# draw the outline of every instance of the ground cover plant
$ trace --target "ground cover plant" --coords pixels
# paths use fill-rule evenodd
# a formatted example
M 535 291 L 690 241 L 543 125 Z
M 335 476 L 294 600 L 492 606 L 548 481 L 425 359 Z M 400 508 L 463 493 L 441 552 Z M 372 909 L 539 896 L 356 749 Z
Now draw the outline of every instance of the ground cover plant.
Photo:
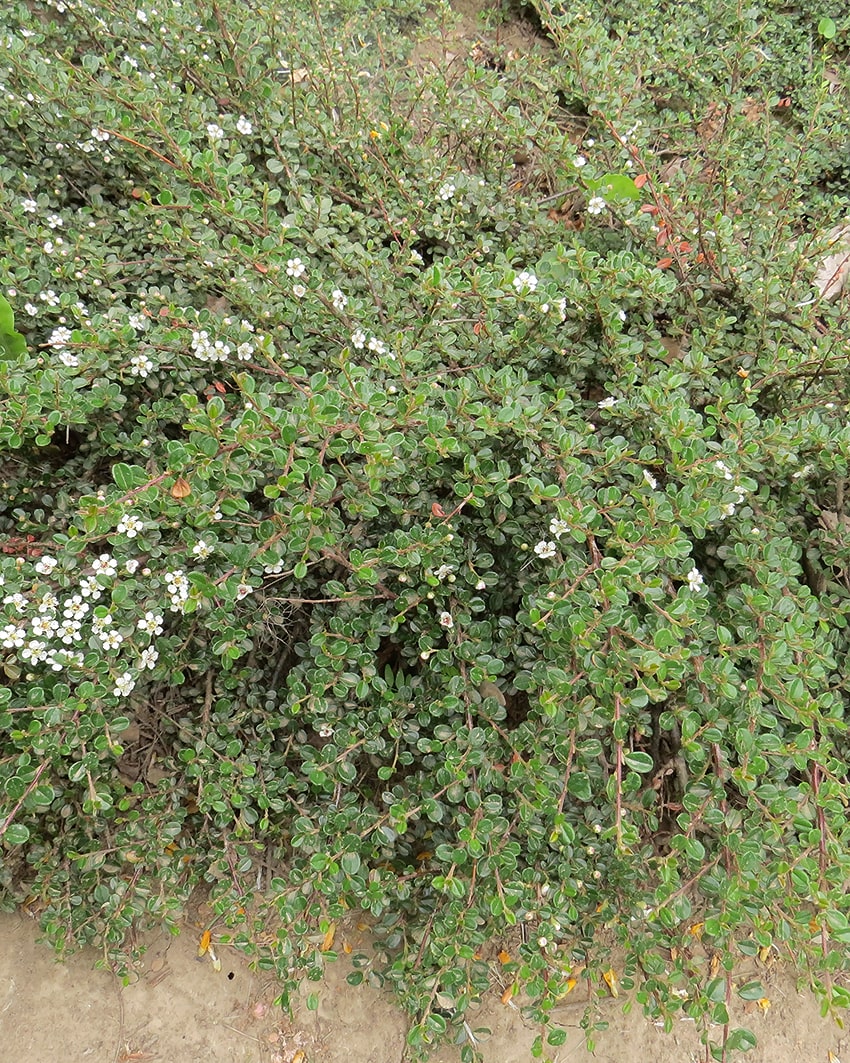
M 563 6 L 542 1 L 523 10 L 549 44 L 520 55 L 490 42 L 446 57 L 452 12 L 410 3 L 92 3 L 33 1 L 0 12 L 0 423 L 2 578 L 0 729 L 0 889 L 7 904 L 28 904 L 57 950 L 95 942 L 118 971 L 132 958 L 133 932 L 162 920 L 176 929 L 194 891 L 207 890 L 218 917 L 211 940 L 243 948 L 281 978 L 281 1001 L 345 947 L 338 924 L 356 912 L 371 923 L 378 954 L 353 956 L 353 979 L 391 985 L 412 1015 L 411 1054 L 448 1035 L 473 1059 L 480 1038 L 469 1006 L 492 988 L 546 1028 L 534 1052 L 548 1058 L 565 1038 L 556 1010 L 570 993 L 588 993 L 588 1036 L 600 1025 L 591 1001 L 619 992 L 667 1024 L 686 1013 L 705 1028 L 707 1059 L 752 1046 L 753 1034 L 728 1023 L 733 994 L 770 1006 L 764 985 L 735 975 L 740 958 L 793 960 L 828 1010 L 847 1006 L 847 627 L 847 333 L 840 263 L 826 285 L 814 276 L 846 214 L 847 25 L 821 9 L 723 4 Z

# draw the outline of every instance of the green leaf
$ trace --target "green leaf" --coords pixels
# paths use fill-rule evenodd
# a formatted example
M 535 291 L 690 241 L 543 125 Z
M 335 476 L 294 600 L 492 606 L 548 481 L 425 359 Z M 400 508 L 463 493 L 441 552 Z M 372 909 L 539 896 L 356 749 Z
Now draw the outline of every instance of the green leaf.
M 6 830 L 3 836 L 4 840 L 12 845 L 21 845 L 27 842 L 30 836 L 30 830 L 23 824 L 12 823 Z
M 831 18 L 827 16 L 820 19 L 818 26 L 818 33 L 826 40 L 831 40 L 836 36 L 837 28 L 835 21 Z
M 568 792 L 573 796 L 581 800 L 587 801 L 591 800 L 592 795 L 592 791 L 589 778 L 585 772 L 573 772 L 570 777 L 567 786 Z
M 738 996 L 748 1001 L 763 999 L 766 995 L 764 988 L 760 982 L 756 981 L 752 981 L 742 986 L 737 990 Z
M 731 1031 L 727 1039 L 725 1046 L 727 1050 L 734 1051 L 749 1051 L 757 1045 L 757 1038 L 753 1032 L 744 1028 L 736 1028 Z
M 361 866 L 361 860 L 359 855 L 353 852 L 349 852 L 342 855 L 340 862 L 341 869 L 351 876 L 356 875 Z
M 639 751 L 626 753 L 624 757 L 625 762 L 629 768 L 642 774 L 651 771 L 654 765 L 653 758 L 646 753 Z

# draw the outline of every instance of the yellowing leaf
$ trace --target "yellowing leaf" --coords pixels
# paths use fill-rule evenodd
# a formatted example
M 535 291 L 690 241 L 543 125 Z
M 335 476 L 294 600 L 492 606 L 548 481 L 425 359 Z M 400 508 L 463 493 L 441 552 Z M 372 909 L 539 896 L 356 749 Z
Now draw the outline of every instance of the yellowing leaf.
M 692 925 L 689 929 L 689 933 L 698 940 L 700 940 L 702 936 L 704 928 L 704 922 L 699 922 Z
M 758 954 L 759 959 L 761 963 L 765 964 L 770 956 L 771 946 L 764 946 L 759 949 Z
M 828 1050 L 828 1063 L 841 1063 L 841 1062 L 838 1056 L 834 1054 L 831 1050 Z
M 197 954 L 199 958 L 204 956 L 210 947 L 211 939 L 211 932 L 207 929 L 201 936 L 199 943 Z
M 346 955 L 350 955 L 352 952 L 352 945 L 348 941 L 344 941 L 342 947 L 343 951 Z
M 217 972 L 221 972 L 221 961 L 217 956 L 211 944 L 208 950 L 209 956 L 214 970 Z
M 709 969 L 711 978 L 716 976 L 719 969 L 720 962 L 718 954 L 714 953 L 711 957 Z
M 511 999 L 514 994 L 514 986 L 510 985 L 504 992 L 501 997 L 501 1003 L 504 1005 L 508 1005 Z
M 331 923 L 328 928 L 324 936 L 322 943 L 320 947 L 323 952 L 330 950 L 333 945 L 336 931 L 336 923 Z
M 603 972 L 603 979 L 607 985 L 611 994 L 615 998 L 619 996 L 619 987 L 618 978 L 615 972 L 611 967 L 607 971 Z
M 762 997 L 757 1002 L 760 1009 L 765 1013 L 768 1011 L 771 1006 L 770 998 Z
M 511 962 L 511 957 L 509 953 L 503 949 L 499 952 L 498 957 L 499 962 L 504 965 Z
M 567 981 L 566 986 L 564 991 L 561 995 L 561 999 L 562 998 L 570 994 L 578 983 L 578 979 L 575 977 L 570 977 Z
M 302 1050 L 298 1050 L 292 1058 L 292 1063 L 305 1063 L 306 1059 L 306 1053 Z

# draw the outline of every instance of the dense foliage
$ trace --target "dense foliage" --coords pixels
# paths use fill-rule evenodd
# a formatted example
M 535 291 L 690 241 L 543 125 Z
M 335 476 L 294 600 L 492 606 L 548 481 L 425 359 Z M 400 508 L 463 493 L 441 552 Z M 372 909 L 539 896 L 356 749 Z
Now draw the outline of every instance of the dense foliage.
M 415 1019 L 409 1044 L 422 1049 L 448 1031 L 474 1056 L 471 1004 L 496 985 L 548 1026 L 537 1052 L 564 1040 L 553 1010 L 579 979 L 605 994 L 615 980 L 656 1017 L 689 1014 L 704 1024 L 717 1058 L 754 1040 L 728 1024 L 731 995 L 765 999 L 762 985 L 735 981 L 740 956 L 794 958 L 828 1008 L 845 1005 L 848 925 L 847 620 L 848 337 L 843 302 L 822 299 L 811 281 L 827 232 L 848 210 L 841 169 L 848 142 L 845 30 L 820 12 L 717 2 L 525 8 L 551 41 L 520 55 L 490 44 L 447 57 L 451 12 L 398 2 L 291 4 L 32 0 L 0 11 L 0 423 L 2 578 L 0 729 L 0 888 L 8 904 L 28 903 L 57 949 L 96 941 L 120 968 L 130 927 L 177 922 L 192 891 L 205 887 L 231 941 L 280 974 L 284 1000 L 302 973 L 318 980 L 347 912 L 369 912 L 379 957 L 355 956 L 353 978 L 392 984 Z

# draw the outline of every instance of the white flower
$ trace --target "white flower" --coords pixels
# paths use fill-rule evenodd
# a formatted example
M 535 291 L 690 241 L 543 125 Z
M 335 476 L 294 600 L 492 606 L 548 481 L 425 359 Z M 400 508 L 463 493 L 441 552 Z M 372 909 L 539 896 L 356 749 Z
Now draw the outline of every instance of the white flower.
M 38 307 L 29 301 L 24 304 L 24 309 L 29 316 L 36 316 L 38 313 Z
M 450 200 L 454 195 L 456 191 L 456 187 L 454 183 L 450 181 L 445 181 L 438 190 L 438 195 L 441 200 L 446 201 Z
M 131 673 L 126 672 L 115 679 L 115 685 L 113 693 L 116 697 L 122 697 L 127 696 L 131 693 L 135 686 L 135 681 Z
M 736 508 L 735 503 L 726 503 L 720 507 L 721 509 L 721 521 L 735 514 Z
M 48 575 L 53 572 L 58 563 L 56 559 L 48 555 L 44 555 L 36 562 L 35 567 L 36 572 L 44 575 Z
M 32 634 L 37 637 L 43 637 L 48 638 L 58 629 L 59 625 L 53 618 L 45 616 L 37 616 L 32 619 L 30 627 Z
M 55 614 L 57 608 L 59 603 L 55 594 L 51 591 L 45 591 L 37 601 L 37 609 L 40 614 Z
M 442 611 L 439 615 L 439 622 L 441 626 L 448 630 L 452 629 L 454 625 L 453 617 L 450 612 Z
M 107 142 L 110 138 L 110 134 L 108 131 L 95 127 L 91 129 L 90 135 L 93 139 L 100 142 Z
M 617 315 L 618 319 L 622 322 L 626 322 L 627 314 L 624 309 L 619 309 Z
M 236 591 L 236 601 L 241 600 L 253 592 L 254 588 L 247 584 L 238 584 Z
M 144 527 L 144 523 L 133 514 L 123 514 L 117 526 L 116 531 L 119 534 L 124 534 L 129 538 L 135 538 Z
M 125 562 L 125 570 L 127 574 L 132 575 L 136 572 L 138 568 L 140 563 L 138 559 L 130 559 Z
M 352 346 L 358 349 L 362 349 L 366 343 L 366 334 L 362 329 L 358 328 L 350 337 Z
M 643 472 L 643 476 L 645 481 L 650 488 L 654 490 L 658 487 L 658 483 L 656 479 L 650 471 L 644 468 Z
M 79 584 L 81 593 L 84 598 L 90 598 L 95 601 L 99 599 L 102 595 L 102 590 L 95 576 L 90 576 L 82 579 Z
M 0 631 L 0 645 L 7 649 L 18 648 L 24 645 L 25 637 L 25 629 L 13 623 L 7 623 Z
M 556 542 L 541 540 L 534 546 L 534 551 L 541 559 L 548 559 L 554 557 L 557 551 Z
M 49 306 L 54 307 L 59 306 L 59 299 L 54 290 L 48 289 L 39 293 L 39 298 Z
M 155 667 L 159 654 L 157 650 L 151 647 L 143 649 L 140 657 L 139 666 L 142 669 L 152 669 Z
M 575 156 L 573 160 L 573 165 L 577 168 L 581 168 L 585 166 L 587 162 L 586 156 L 580 154 Z
M 79 365 L 79 358 L 74 354 L 66 350 L 59 353 L 59 360 L 66 366 L 72 368 L 77 368 Z
M 253 125 L 244 115 L 240 115 L 236 123 L 236 130 L 242 135 L 250 135 L 253 131 Z
M 10 604 L 18 614 L 24 613 L 28 605 L 28 599 L 22 594 L 18 592 L 5 596 L 3 600 L 3 604 Z
M 72 619 L 64 619 L 58 628 L 58 635 L 64 644 L 69 645 L 81 639 L 81 625 L 80 621 Z
M 307 292 L 307 288 L 302 284 L 298 283 L 294 285 L 292 290 L 294 295 L 299 299 L 304 297 Z
M 153 362 L 144 354 L 135 354 L 130 361 L 130 371 L 132 375 L 145 379 L 154 368 Z
M 249 361 L 255 350 L 254 345 L 248 342 L 243 342 L 238 345 L 236 349 L 237 358 L 242 361 Z
M 117 562 L 108 553 L 103 553 L 92 562 L 92 567 L 95 573 L 106 576 L 114 576 L 117 571 Z
M 439 567 L 434 573 L 435 578 L 441 581 L 450 575 L 454 571 L 454 567 L 445 563 Z
M 737 504 L 741 504 L 746 496 L 748 490 L 741 485 L 735 485 L 732 489 L 733 493 L 737 494 Z
M 371 351 L 379 355 L 385 354 L 387 350 L 386 345 L 383 341 L 374 336 L 371 336 L 367 344 L 367 348 Z
M 46 644 L 36 639 L 28 640 L 20 653 L 20 658 L 25 661 L 30 661 L 35 664 L 46 659 Z
M 165 576 L 168 592 L 173 595 L 188 595 L 189 585 L 188 580 L 183 571 L 178 569 L 173 571 L 166 572 Z
M 486 589 L 486 582 L 481 578 L 476 584 L 476 590 L 482 590 Z
M 599 196 L 594 196 L 589 201 L 587 207 L 587 212 L 592 215 L 598 215 L 603 213 L 607 208 L 607 204 L 603 197 Z
M 107 613 L 101 616 L 95 616 L 92 620 L 92 631 L 97 635 L 101 634 L 108 628 L 113 624 L 113 618 L 111 614 Z
M 513 284 L 518 293 L 526 288 L 529 292 L 535 291 L 538 285 L 538 279 L 534 273 L 529 271 L 524 270 L 514 277 Z
M 104 649 L 109 650 L 118 649 L 124 640 L 122 635 L 118 632 L 114 630 L 107 630 L 97 634 Z
M 333 307 L 339 312 L 343 312 L 348 304 L 348 299 L 340 289 L 334 289 L 331 294 L 331 299 Z
M 599 401 L 597 404 L 599 409 L 608 409 L 613 407 L 617 404 L 619 400 L 613 396 L 609 396 L 604 399 Z
M 36 213 L 38 209 L 38 203 L 33 199 L 26 199 L 21 201 L 21 206 L 25 213 Z
M 209 557 L 212 552 L 212 548 L 203 540 L 199 540 L 192 549 L 192 553 L 200 559 L 203 560 Z
M 550 533 L 558 540 L 560 540 L 561 536 L 570 531 L 570 527 L 569 523 L 557 517 L 553 517 L 550 521 L 549 528 Z
M 60 327 L 53 330 L 47 342 L 51 346 L 57 348 L 61 348 L 65 346 L 71 338 L 72 333 L 71 330 L 65 327 Z
M 318 736 L 322 738 L 329 738 L 333 736 L 334 732 L 333 728 L 327 724 L 323 724 L 317 731 Z
M 144 617 L 139 619 L 137 623 L 137 628 L 151 635 L 158 635 L 163 633 L 163 617 L 151 611 L 145 613 Z
M 217 123 L 208 123 L 206 128 L 209 139 L 213 142 L 217 142 L 223 139 L 224 135 L 224 131 Z
M 136 13 L 136 17 L 138 21 L 144 24 L 148 23 L 148 17 L 143 9 L 137 9 Z
M 723 475 L 724 479 L 729 480 L 733 479 L 730 471 L 723 461 L 718 459 L 714 464 L 717 472 Z
M 704 582 L 703 577 L 697 568 L 693 567 L 687 574 L 686 578 L 687 578 L 689 589 L 692 591 L 697 591 L 702 587 Z
M 306 267 L 300 258 L 296 258 L 288 259 L 286 265 L 286 272 L 287 276 L 297 279 L 303 276 L 306 272 Z

